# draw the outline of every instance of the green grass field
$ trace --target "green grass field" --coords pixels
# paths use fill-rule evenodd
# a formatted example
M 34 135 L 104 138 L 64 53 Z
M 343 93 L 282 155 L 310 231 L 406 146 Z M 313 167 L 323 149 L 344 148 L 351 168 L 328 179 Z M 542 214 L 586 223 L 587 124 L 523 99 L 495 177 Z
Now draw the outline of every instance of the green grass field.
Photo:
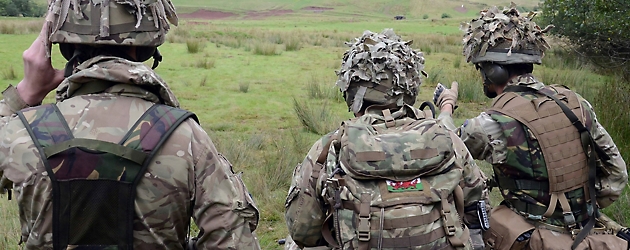
M 480 3 L 456 1 L 370 1 L 369 5 L 361 1 L 326 0 L 322 1 L 272 1 L 256 2 L 240 0 L 228 1 L 205 1 L 175 0 L 175 4 L 188 13 L 200 8 L 240 13 L 273 9 L 294 9 L 292 14 L 258 20 L 244 19 L 240 16 L 218 20 L 181 20 L 180 26 L 171 31 L 165 44 L 159 48 L 164 58 L 157 71 L 170 85 L 184 108 L 195 112 L 219 149 L 234 165 L 235 171 L 243 171 L 246 184 L 256 200 L 261 211 L 261 220 L 257 232 L 264 249 L 280 249 L 275 241 L 287 235 L 283 214 L 285 198 L 294 166 L 301 161 L 313 142 L 351 116 L 334 85 L 346 42 L 362 34 L 364 30 L 380 31 L 384 28 L 392 28 L 406 40 L 414 40 L 413 47 L 425 53 L 426 62 L 425 69 L 430 75 L 423 83 L 418 100 L 429 100 L 437 83 L 460 82 L 460 105 L 455 115 L 457 122 L 477 115 L 490 101 L 482 95 L 480 78 L 472 66 L 466 64 L 461 54 L 459 23 L 474 15 L 479 9 L 469 9 L 465 14 L 452 9 L 463 4 L 479 7 Z M 536 67 L 535 73 L 546 83 L 567 84 L 593 102 L 597 112 L 605 112 L 612 94 L 607 87 L 615 84 L 614 77 L 597 74 L 592 68 L 572 58 L 564 56 L 560 48 L 548 52 L 544 65 Z M 41 20 L 7 18 L 0 21 L 0 87 L 17 83 L 23 76 L 21 54 L 37 35 Z M 16 203 L 0 195 L 0 249 L 16 249 L 20 229 Z M 626 192 L 620 203 L 605 211 L 625 224 L 629 224 L 628 197 Z M 299 10 L 308 6 L 331 7 L 335 10 L 319 13 L 309 13 Z M 55 47 L 52 65 L 61 69 L 65 62 Z M 628 112 L 619 115 L 603 115 L 602 121 L 606 127 Z M 308 129 L 300 122 L 296 110 L 302 115 L 311 118 Z M 628 157 L 628 142 L 616 140 L 624 155 Z M 410 17 L 401 21 L 391 19 L 396 10 Z M 537 3 L 533 0 L 520 0 L 532 9 Z M 483 170 L 489 175 L 491 171 L 488 165 L 480 162 Z M 627 97 L 620 96 L 614 101 L 628 103 Z M 495 191 L 492 198 L 496 205 L 500 195 Z M 452 18 L 439 18 L 441 13 L 450 13 Z M 507 4 L 497 0 L 484 2 L 491 4 Z M 618 134 L 623 135 L 624 128 L 618 128 Z M 423 14 L 429 14 L 430 18 L 424 19 Z M 609 129 L 614 139 L 617 134 Z M 50 96 L 45 102 L 54 101 Z

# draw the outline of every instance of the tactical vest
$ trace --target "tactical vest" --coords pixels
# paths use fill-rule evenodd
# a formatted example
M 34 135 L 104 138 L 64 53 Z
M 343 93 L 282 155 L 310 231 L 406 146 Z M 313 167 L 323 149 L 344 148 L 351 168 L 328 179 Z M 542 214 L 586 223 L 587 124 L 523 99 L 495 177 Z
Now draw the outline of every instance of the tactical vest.
M 538 206 L 518 200 L 507 200 L 514 208 L 531 216 L 540 219 L 546 217 L 562 218 L 564 226 L 573 227 L 577 224 L 576 217 L 582 220 L 587 212 L 585 201 L 589 199 L 588 194 L 588 163 L 581 139 L 580 134 L 559 105 L 550 97 L 532 92 L 527 93 L 513 92 L 505 92 L 496 98 L 488 112 L 506 115 L 520 122 L 525 127 L 515 127 L 500 123 L 508 143 L 524 141 L 523 145 L 507 145 L 507 159 L 505 169 L 511 168 L 515 170 L 515 159 L 543 159 L 546 172 L 538 171 L 538 176 L 530 176 L 530 178 L 520 178 L 516 176 L 494 175 L 501 189 L 514 191 L 525 190 L 536 190 L 550 196 L 550 203 L 545 207 Z M 575 93 L 562 86 L 546 86 L 541 92 L 555 97 L 564 103 L 582 123 L 588 126 L 592 123 L 589 117 L 584 117 L 579 99 Z M 543 164 L 543 162 L 517 162 L 521 166 L 534 168 Z M 556 206 L 559 201 L 562 211 L 556 211 Z M 522 154 L 529 154 L 526 158 Z M 581 204 L 580 208 L 575 204 Z M 527 97 L 523 95 L 532 95 Z
M 456 164 L 451 137 L 456 135 L 443 128 L 433 119 L 393 118 L 389 110 L 385 109 L 382 115 L 368 114 L 343 123 L 338 132 L 331 139 L 318 158 L 316 166 L 325 167 L 324 200 L 329 207 L 322 233 L 328 244 L 336 249 L 417 249 L 431 245 L 437 249 L 463 249 L 469 247 L 469 232 L 463 223 L 463 192 L 459 184 L 462 178 L 461 166 Z M 319 172 L 315 165 L 313 172 Z
M 53 208 L 53 246 L 54 250 L 71 248 L 76 249 L 106 249 L 129 250 L 133 249 L 133 222 L 136 217 L 134 206 L 137 185 L 160 148 L 174 130 L 184 121 L 189 118 L 197 119 L 193 113 L 173 107 L 158 104 L 154 105 L 142 115 L 118 144 L 99 140 L 74 137 L 66 121 L 56 105 L 48 104 L 23 110 L 18 113 L 42 157 L 48 175 L 52 182 Z

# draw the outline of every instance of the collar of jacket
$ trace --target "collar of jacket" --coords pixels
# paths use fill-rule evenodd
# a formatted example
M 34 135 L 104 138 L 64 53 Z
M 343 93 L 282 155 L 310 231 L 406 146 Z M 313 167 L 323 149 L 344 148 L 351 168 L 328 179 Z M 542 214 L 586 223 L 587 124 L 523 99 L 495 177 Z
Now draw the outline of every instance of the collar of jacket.
M 98 56 L 84 62 L 75 68 L 73 74 L 64 80 L 57 89 L 56 94 L 56 98 L 57 102 L 73 97 L 77 91 L 88 84 L 108 82 L 111 86 L 103 90 L 94 92 L 95 93 L 103 92 L 126 96 L 130 96 L 142 98 L 152 102 L 161 103 L 175 107 L 179 107 L 179 102 L 164 80 L 163 80 L 149 67 L 142 63 L 130 61 L 119 57 L 103 56 Z
M 536 79 L 532 74 L 524 74 L 515 77 L 509 80 L 506 86 L 516 85 L 520 85 L 525 86 L 536 89 L 538 90 L 543 88 L 545 85 L 541 82 Z

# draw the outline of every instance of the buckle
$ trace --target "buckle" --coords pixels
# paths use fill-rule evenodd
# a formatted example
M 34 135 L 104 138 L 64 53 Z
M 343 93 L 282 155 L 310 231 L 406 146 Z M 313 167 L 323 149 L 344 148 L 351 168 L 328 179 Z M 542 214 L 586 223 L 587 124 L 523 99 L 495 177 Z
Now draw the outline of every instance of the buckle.
M 366 217 L 359 216 L 359 223 L 357 232 L 358 240 L 361 241 L 369 241 L 370 239 L 370 220 L 371 216 L 369 215 Z
M 450 236 L 454 236 L 456 231 L 456 228 L 454 222 L 447 217 L 450 215 L 450 211 L 446 211 L 442 210 L 441 213 L 444 224 L 444 227 L 446 235 Z
M 563 212 L 563 216 L 565 225 L 566 228 L 570 230 L 576 227 L 576 221 L 574 216 L 572 212 Z

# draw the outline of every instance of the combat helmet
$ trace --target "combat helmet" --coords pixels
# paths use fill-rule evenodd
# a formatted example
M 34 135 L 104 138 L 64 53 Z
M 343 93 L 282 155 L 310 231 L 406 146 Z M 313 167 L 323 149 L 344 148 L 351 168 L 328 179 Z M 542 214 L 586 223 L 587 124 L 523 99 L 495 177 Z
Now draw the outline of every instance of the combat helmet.
M 462 23 L 460 29 L 465 32 L 463 40 L 463 53 L 467 61 L 475 64 L 483 62 L 492 62 L 498 64 L 541 64 L 544 53 L 550 47 L 543 35 L 554 26 L 550 25 L 542 29 L 532 21 L 536 13 L 530 12 L 525 16 L 521 16 L 513 3 L 510 7 L 501 11 L 496 7 L 480 11 L 480 17 L 474 19 L 468 23 Z
M 360 112 L 365 103 L 379 104 L 384 105 L 395 104 L 400 107 L 404 104 L 413 105 L 417 96 L 422 79 L 422 75 L 427 76 L 423 70 L 424 58 L 422 53 L 411 48 L 412 41 L 404 41 L 390 29 L 386 29 L 380 33 L 375 33 L 366 30 L 361 37 L 355 39 L 355 41 L 346 43 L 350 48 L 344 53 L 341 68 L 337 73 L 338 79 L 335 83 L 343 93 L 350 111 L 356 113 Z
M 106 45 L 136 46 L 136 56 L 135 61 L 144 61 L 153 56 L 157 60 L 162 60 L 156 48 L 164 43 L 165 37 L 170 27 L 169 22 L 177 26 L 178 20 L 175 9 L 170 0 L 87 0 L 83 1 L 71 0 L 49 0 L 49 7 L 46 19 L 48 26 L 48 40 L 52 43 L 59 43 L 62 54 L 69 62 L 74 55 L 74 47 L 69 44 L 82 44 L 95 46 Z M 50 54 L 50 48 L 46 49 Z

